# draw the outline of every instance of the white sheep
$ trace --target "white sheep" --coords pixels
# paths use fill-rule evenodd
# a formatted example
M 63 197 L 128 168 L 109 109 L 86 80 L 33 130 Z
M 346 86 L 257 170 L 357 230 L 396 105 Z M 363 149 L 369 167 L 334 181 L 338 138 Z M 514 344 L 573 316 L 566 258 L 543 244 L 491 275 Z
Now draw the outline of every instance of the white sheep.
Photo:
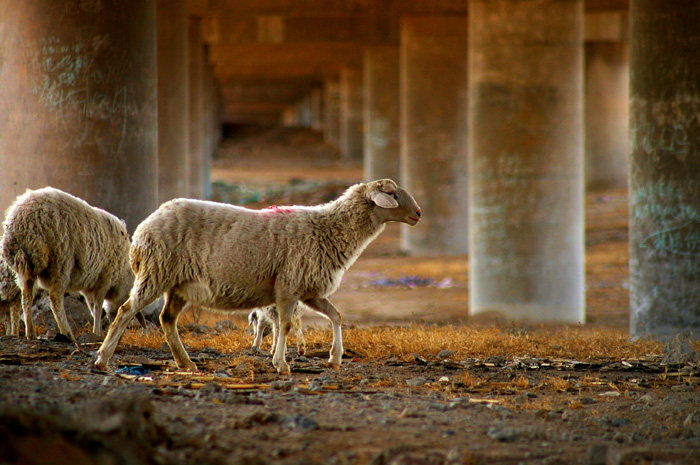
M 131 265 L 136 277 L 129 299 L 122 306 L 97 354 L 95 369 L 105 369 L 128 322 L 135 313 L 161 295 L 166 299 L 160 317 L 161 325 L 176 362 L 181 369 L 193 371 L 197 370 L 184 348 L 177 330 L 177 319 L 187 304 L 222 310 L 248 309 L 276 304 L 279 333 L 272 362 L 279 373 L 287 374 L 291 371 L 285 360 L 286 341 L 294 308 L 299 301 L 330 319 L 333 329 L 333 339 L 329 362 L 332 368 L 339 368 L 343 351 L 340 315 L 328 298 L 339 286 L 343 275 L 369 243 L 392 221 L 415 225 L 420 220 L 421 210 L 411 195 L 391 180 L 386 179 L 351 186 L 341 197 L 332 202 L 316 206 L 273 207 L 258 211 L 219 203 L 187 199 L 177 199 L 164 203 L 137 228 L 130 251 Z
M 125 224 L 115 216 L 101 209 L 93 207 L 83 200 L 55 188 L 48 187 L 36 190 L 28 190 L 17 198 L 7 210 L 1 247 L 2 257 L 16 275 L 21 292 L 27 339 L 36 336 L 31 314 L 31 308 L 37 284 L 48 291 L 52 310 L 60 332 L 75 340 L 64 310 L 63 301 L 65 293 L 69 291 L 79 291 L 84 297 L 94 319 L 93 331 L 97 336 L 102 336 L 102 306 L 104 301 L 108 316 L 112 316 L 121 304 L 126 300 L 134 278 L 129 266 L 128 255 L 130 244 Z
M 274 305 L 270 305 L 263 307 L 253 309 L 249 314 L 248 321 L 250 326 L 253 328 L 254 338 L 252 349 L 256 351 L 259 350 L 263 339 L 267 333 L 272 333 L 272 353 L 276 345 L 277 335 L 279 334 L 277 325 L 279 320 L 278 314 Z M 301 315 L 303 311 L 300 303 L 298 303 L 294 310 L 291 321 L 293 330 L 294 330 L 297 343 L 297 351 L 299 355 L 304 355 L 306 351 L 306 344 L 302 328 Z
M 21 302 L 21 292 L 16 283 L 15 275 L 4 260 L 0 259 L 0 318 L 6 321 L 6 335 L 19 336 L 19 325 Z

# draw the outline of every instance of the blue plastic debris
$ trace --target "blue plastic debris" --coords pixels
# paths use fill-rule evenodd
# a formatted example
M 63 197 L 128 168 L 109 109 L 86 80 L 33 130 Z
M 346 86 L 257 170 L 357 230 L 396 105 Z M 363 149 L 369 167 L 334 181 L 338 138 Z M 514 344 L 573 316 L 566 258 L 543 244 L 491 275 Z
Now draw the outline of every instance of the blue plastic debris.
M 403 276 L 397 279 L 386 278 L 374 280 L 369 283 L 371 286 L 382 287 L 406 287 L 413 288 L 421 286 L 429 286 L 434 285 L 434 281 L 429 278 L 423 278 L 416 276 Z
M 141 376 L 150 373 L 150 370 L 142 366 L 126 366 L 115 371 L 116 374 L 121 374 L 134 375 Z

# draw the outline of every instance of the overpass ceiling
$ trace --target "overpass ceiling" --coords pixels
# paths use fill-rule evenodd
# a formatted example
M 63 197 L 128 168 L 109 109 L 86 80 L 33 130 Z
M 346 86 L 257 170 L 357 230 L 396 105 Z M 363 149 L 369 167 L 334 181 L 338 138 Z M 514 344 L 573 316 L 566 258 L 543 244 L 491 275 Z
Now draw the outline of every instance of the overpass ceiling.
M 209 59 L 220 87 L 224 105 L 225 119 L 232 121 L 247 118 L 255 119 L 258 114 L 267 121 L 287 105 L 307 95 L 310 90 L 321 85 L 325 78 L 336 77 L 344 66 L 361 66 L 364 46 L 378 44 L 399 44 L 399 19 L 403 16 L 430 15 L 466 15 L 468 0 L 189 0 L 190 15 L 202 18 L 203 40 L 209 47 Z M 585 0 L 586 12 L 626 11 L 629 7 L 629 0 Z

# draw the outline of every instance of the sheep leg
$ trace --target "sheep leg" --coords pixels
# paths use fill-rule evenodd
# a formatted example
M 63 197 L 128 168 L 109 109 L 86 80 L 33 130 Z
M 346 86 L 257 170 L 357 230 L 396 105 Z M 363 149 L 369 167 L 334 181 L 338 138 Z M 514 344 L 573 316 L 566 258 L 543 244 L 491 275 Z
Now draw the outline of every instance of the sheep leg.
M 303 301 L 311 308 L 327 317 L 331 322 L 333 330 L 333 340 L 330 352 L 329 364 L 335 369 L 339 369 L 341 362 L 342 356 L 344 352 L 341 327 L 342 319 L 338 311 L 332 303 L 327 298 L 316 298 Z
M 84 295 L 86 302 L 87 303 L 93 318 L 93 333 L 97 336 L 101 337 L 103 335 L 102 324 L 102 305 L 97 306 L 97 302 L 101 302 L 102 300 L 95 296 Z
M 259 350 L 262 342 L 264 333 L 263 328 L 263 320 L 260 316 L 255 322 L 254 331 L 254 339 L 252 347 L 253 350 Z
M 103 308 L 108 318 L 110 324 L 115 320 L 118 309 L 112 302 L 108 301 L 104 301 Z M 148 324 L 141 310 L 135 316 L 135 317 L 143 329 L 148 329 Z
M 49 297 L 52 311 L 60 332 L 70 338 L 73 342 L 77 344 L 77 341 L 74 336 L 66 315 L 64 307 L 64 292 L 57 288 L 52 288 L 49 292 Z
M 165 294 L 165 302 L 160 315 L 160 322 L 165 334 L 166 340 L 170 348 L 178 367 L 186 371 L 198 371 L 197 367 L 192 361 L 187 353 L 181 340 L 177 328 L 177 321 L 180 314 L 185 307 L 186 303 L 182 298 L 178 296 L 171 290 Z
M 31 312 L 31 308 L 33 304 L 34 296 L 34 280 L 27 280 L 23 282 L 22 291 L 22 305 L 25 322 L 25 337 L 28 339 L 33 339 L 36 335 Z M 19 335 L 19 322 L 17 325 L 17 335 Z
M 20 326 L 21 312 L 21 308 L 14 301 L 10 306 L 10 316 L 8 321 L 7 332 L 6 330 L 7 335 L 19 336 Z
M 155 299 L 156 295 L 149 295 L 146 299 L 139 295 L 139 289 L 143 287 L 135 288 L 136 292 L 132 290 L 132 296 L 118 309 L 116 318 L 110 325 L 107 335 L 97 353 L 97 358 L 94 365 L 95 369 L 105 371 L 108 363 L 115 350 L 117 345 L 131 320 L 140 310 Z
M 274 354 L 276 349 L 276 345 L 278 340 L 279 331 L 278 330 L 279 326 L 278 323 L 279 317 L 275 318 L 273 318 L 272 323 L 271 333 L 272 340 L 270 353 Z
M 277 370 L 279 374 L 290 374 L 291 370 L 285 359 L 286 353 L 286 340 L 292 325 L 291 320 L 294 308 L 296 304 L 296 300 L 289 300 L 278 297 L 276 304 L 278 315 L 278 328 L 272 332 L 277 333 L 274 348 L 273 365 Z
M 144 329 L 148 329 L 148 326 L 145 317 L 141 311 L 139 311 L 135 316 L 137 320 L 142 327 Z
M 304 355 L 306 351 L 306 344 L 305 339 L 303 334 L 301 318 L 299 314 L 295 312 L 292 321 L 294 329 L 297 342 L 297 351 L 299 355 Z

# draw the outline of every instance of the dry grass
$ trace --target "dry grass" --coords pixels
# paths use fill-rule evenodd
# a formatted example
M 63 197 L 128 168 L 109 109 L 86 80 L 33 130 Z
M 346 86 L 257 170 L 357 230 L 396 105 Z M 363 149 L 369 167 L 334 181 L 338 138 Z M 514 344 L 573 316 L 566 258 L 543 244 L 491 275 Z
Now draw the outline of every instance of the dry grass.
M 415 324 L 405 327 L 372 327 L 352 328 L 344 331 L 344 342 L 346 349 L 350 349 L 366 360 L 379 360 L 388 357 L 409 357 L 414 353 L 424 356 L 432 356 L 443 350 L 455 351 L 453 359 L 458 361 L 467 358 L 483 358 L 499 355 L 509 359 L 525 356 L 555 358 L 569 358 L 583 361 L 613 359 L 630 359 L 661 353 L 663 344 L 652 340 L 629 341 L 626 333 L 612 330 L 577 328 L 567 328 L 551 330 L 535 330 L 522 334 L 495 327 L 483 328 L 464 326 L 434 326 Z M 182 333 L 183 342 L 197 351 L 207 347 L 226 353 L 236 354 L 250 349 L 252 336 L 240 328 L 224 334 L 198 334 Z M 133 330 L 124 335 L 123 343 L 129 346 L 159 348 L 164 340 L 160 332 L 148 332 L 141 330 Z M 310 349 L 327 350 L 332 338 L 330 330 L 311 327 L 306 329 L 306 339 Z M 289 343 L 295 343 L 290 337 Z

